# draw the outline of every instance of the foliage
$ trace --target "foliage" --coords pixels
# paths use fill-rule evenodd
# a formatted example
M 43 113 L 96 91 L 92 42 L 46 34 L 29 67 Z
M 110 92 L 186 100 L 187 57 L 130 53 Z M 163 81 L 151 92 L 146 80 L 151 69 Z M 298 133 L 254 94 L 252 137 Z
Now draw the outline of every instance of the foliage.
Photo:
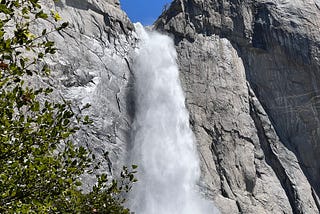
M 63 100 L 59 102 L 51 101 L 53 88 L 31 87 L 24 83 L 36 75 L 42 77 L 50 76 L 50 70 L 43 59 L 49 54 L 55 54 L 56 50 L 53 42 L 47 39 L 48 34 L 65 29 L 69 23 L 61 23 L 59 14 L 53 11 L 44 11 L 40 4 L 39 0 L 0 0 L 0 213 L 130 213 L 123 206 L 122 193 L 130 190 L 132 183 L 136 181 L 133 175 L 136 165 L 131 169 L 124 167 L 120 181 L 108 181 L 107 175 L 97 176 L 97 184 L 93 187 L 92 192 L 85 194 L 80 191 L 81 183 L 79 177 L 86 172 L 92 172 L 94 156 L 86 149 L 73 144 L 70 137 L 78 130 L 78 126 L 90 124 L 90 120 L 87 116 L 82 119 L 73 112 L 69 103 Z M 42 21 L 48 22 L 53 29 L 37 29 L 33 31 L 34 23 Z

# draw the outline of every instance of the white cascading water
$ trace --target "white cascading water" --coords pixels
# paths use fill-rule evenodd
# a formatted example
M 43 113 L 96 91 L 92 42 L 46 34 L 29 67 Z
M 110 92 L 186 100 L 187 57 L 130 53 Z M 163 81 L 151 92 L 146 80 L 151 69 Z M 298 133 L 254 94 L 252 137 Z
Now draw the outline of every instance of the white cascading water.
M 141 40 L 137 54 L 134 69 L 136 81 L 136 112 L 134 126 L 134 139 L 132 153 L 132 162 L 139 166 L 138 181 L 129 197 L 129 207 L 137 214 L 209 214 L 216 213 L 214 206 L 209 202 L 201 198 L 197 185 L 200 175 L 199 162 L 193 134 L 189 126 L 189 117 L 185 105 L 185 98 L 180 84 L 178 67 L 176 63 L 176 52 L 172 39 L 156 32 L 147 32 L 140 23 L 135 24 L 136 31 Z

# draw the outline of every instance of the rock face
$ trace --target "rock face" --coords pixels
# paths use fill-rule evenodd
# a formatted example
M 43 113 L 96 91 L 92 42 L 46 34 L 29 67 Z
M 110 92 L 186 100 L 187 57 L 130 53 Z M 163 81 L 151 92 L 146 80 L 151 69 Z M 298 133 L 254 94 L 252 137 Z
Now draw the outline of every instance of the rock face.
M 212 0 L 208 1 L 198 0 L 174 0 L 167 11 L 162 14 L 155 24 L 155 28 L 173 35 L 176 43 L 181 72 L 181 77 L 187 97 L 187 105 L 190 112 L 192 124 L 197 138 L 203 165 L 203 186 L 213 198 L 222 213 L 320 213 L 319 198 L 320 162 L 319 158 L 320 142 L 318 106 L 320 71 L 320 17 L 319 2 L 311 0 L 280 1 L 276 0 L 242 1 L 226 0 L 222 1 Z
M 320 85 L 320 0 L 174 0 L 169 8 L 161 16 L 154 25 L 157 30 L 173 35 L 177 50 L 182 82 L 186 95 L 186 103 L 190 113 L 190 122 L 196 135 L 202 166 L 202 179 L 200 185 L 204 193 L 216 203 L 222 213 L 296 213 L 315 214 L 320 212 L 320 155 L 319 89 Z M 83 113 L 89 115 L 95 122 L 92 126 L 80 130 L 76 139 L 78 143 L 87 143 L 99 160 L 104 160 L 104 152 L 109 150 L 108 161 L 104 161 L 102 170 L 112 173 L 126 162 L 127 151 L 130 146 L 130 137 L 131 125 L 135 110 L 133 93 L 134 75 L 130 72 L 137 40 L 132 23 L 121 9 L 118 0 L 63 0 L 54 4 L 46 3 L 47 8 L 55 8 L 65 20 L 70 22 L 70 27 L 64 32 L 51 35 L 58 49 L 58 54 L 48 60 L 55 75 L 49 82 L 56 85 L 62 95 L 76 103 L 76 111 L 80 111 L 87 102 L 93 106 Z M 86 182 L 90 185 L 90 176 Z
M 81 144 L 86 143 L 89 147 L 96 155 L 98 161 L 102 161 L 103 165 L 101 170 L 113 174 L 114 169 L 119 169 L 126 163 L 126 151 L 129 140 L 132 115 L 134 113 L 132 99 L 133 99 L 132 92 L 133 77 L 130 69 L 131 58 L 131 53 L 135 46 L 135 38 L 132 33 L 133 25 L 130 21 L 127 16 L 120 8 L 118 0 L 63 0 L 52 4 L 46 2 L 46 8 L 53 8 L 58 11 L 62 18 L 70 23 L 69 27 L 63 32 L 50 35 L 50 39 L 54 40 L 58 49 L 58 53 L 49 60 L 53 73 L 52 84 L 59 88 L 62 95 L 76 104 L 75 112 L 80 111 L 87 103 L 92 104 L 90 108 L 82 112 L 83 115 L 89 115 L 94 122 L 92 126 L 86 127 L 80 130 L 75 140 Z M 90 184 L 90 177 L 84 177 L 88 180 L 86 183 Z M 104 156 L 106 151 L 109 151 L 108 157 Z

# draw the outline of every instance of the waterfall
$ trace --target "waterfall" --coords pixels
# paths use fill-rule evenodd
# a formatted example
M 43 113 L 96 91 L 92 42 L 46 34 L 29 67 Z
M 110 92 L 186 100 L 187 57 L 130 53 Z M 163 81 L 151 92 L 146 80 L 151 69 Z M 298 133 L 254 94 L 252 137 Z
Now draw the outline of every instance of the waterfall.
M 136 55 L 134 68 L 136 83 L 136 112 L 134 124 L 132 158 L 132 162 L 139 166 L 138 181 L 129 197 L 129 207 L 137 214 L 210 214 L 215 213 L 215 207 L 209 202 L 202 199 L 196 184 L 199 180 L 200 174 L 199 161 L 195 144 L 194 136 L 189 126 L 189 117 L 185 105 L 185 98 L 180 84 L 178 67 L 176 61 L 176 52 L 172 39 L 156 32 L 147 32 L 140 23 L 135 24 L 136 31 L 141 40 Z

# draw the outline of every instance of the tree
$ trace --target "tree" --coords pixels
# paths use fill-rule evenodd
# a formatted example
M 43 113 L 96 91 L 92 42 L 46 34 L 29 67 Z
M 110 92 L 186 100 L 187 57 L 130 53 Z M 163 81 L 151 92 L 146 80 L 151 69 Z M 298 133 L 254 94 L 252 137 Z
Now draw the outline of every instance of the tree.
M 134 177 L 136 166 L 129 169 L 124 167 L 119 181 L 113 180 L 109 182 L 106 175 L 97 176 L 97 183 L 90 193 L 86 194 L 81 191 L 81 183 L 79 178 L 84 172 L 91 173 L 98 165 L 94 165 L 94 155 L 90 153 L 88 149 L 73 144 L 70 137 L 83 125 L 90 125 L 91 121 L 88 116 L 75 115 L 69 102 L 62 100 L 58 102 L 50 101 L 50 96 L 54 89 L 50 87 L 27 86 L 26 82 L 35 75 L 43 77 L 50 75 L 50 70 L 43 59 L 49 54 L 55 54 L 56 50 L 53 42 L 47 39 L 47 35 L 55 31 L 63 31 L 69 24 L 61 22 L 59 14 L 53 11 L 44 11 L 40 4 L 39 0 L 0 0 L 0 135 L 0 213 L 129 213 L 129 210 L 123 207 L 123 200 L 122 193 L 131 190 L 131 184 L 137 181 Z M 33 24 L 40 21 L 51 23 L 52 29 L 45 29 L 32 31 Z

